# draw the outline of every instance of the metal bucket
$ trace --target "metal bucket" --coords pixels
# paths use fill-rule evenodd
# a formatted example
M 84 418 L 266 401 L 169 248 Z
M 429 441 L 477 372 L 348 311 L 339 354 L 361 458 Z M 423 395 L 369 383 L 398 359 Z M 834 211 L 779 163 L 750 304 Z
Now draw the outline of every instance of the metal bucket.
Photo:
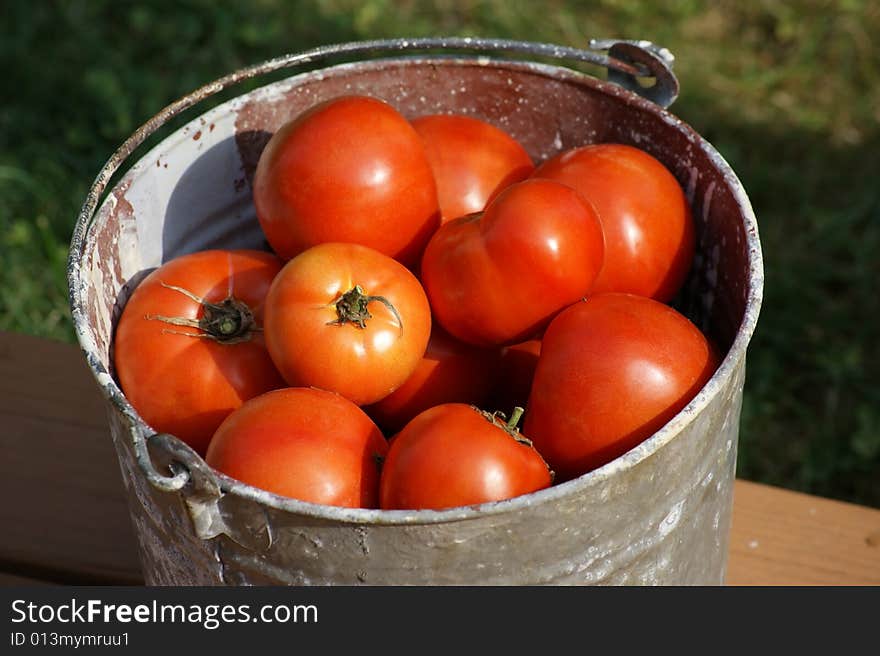
M 473 39 L 421 39 L 343 44 L 277 59 L 223 78 L 174 103 L 144 125 L 112 157 L 96 179 L 75 228 L 69 262 L 71 305 L 80 345 L 107 401 L 111 430 L 127 492 L 148 585 L 275 584 L 666 584 L 721 584 L 724 577 L 747 346 L 757 320 L 764 284 L 757 223 L 745 191 L 725 160 L 694 130 L 664 109 L 678 94 L 667 53 L 646 43 L 593 43 L 588 51 L 534 43 Z M 177 438 L 152 431 L 129 404 L 111 374 L 114 323 L 128 295 L 146 271 L 177 255 L 210 247 L 266 247 L 251 201 L 250 178 L 269 135 L 284 121 L 320 100 L 348 93 L 366 93 L 387 100 L 407 116 L 441 112 L 467 113 L 501 126 L 521 142 L 537 162 L 581 143 L 613 141 L 634 144 L 654 154 L 677 176 L 693 206 L 698 242 L 695 264 L 677 305 L 719 344 L 726 355 L 720 368 L 693 401 L 653 437 L 609 464 L 575 480 L 512 500 L 443 511 L 386 511 L 319 506 L 263 492 L 217 473 Z M 277 81 L 219 105 L 174 132 L 134 164 L 108 192 L 109 182 L 139 144 L 174 116 L 237 82 L 284 69 L 353 53 L 360 60 L 336 64 Z M 607 66 L 610 81 L 602 81 L 563 64 L 574 60 Z M 645 90 L 639 76 L 653 77 L 655 85 Z M 511 52 L 528 55 L 527 61 L 507 57 Z

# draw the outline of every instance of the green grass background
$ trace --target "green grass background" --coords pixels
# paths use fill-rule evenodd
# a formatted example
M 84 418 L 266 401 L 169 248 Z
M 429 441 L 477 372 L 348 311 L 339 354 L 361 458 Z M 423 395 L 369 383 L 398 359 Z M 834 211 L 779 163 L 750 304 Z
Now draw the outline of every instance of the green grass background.
M 90 184 L 107 158 L 133 130 L 171 101 L 222 75 L 269 58 L 323 44 L 380 37 L 456 35 L 512 38 L 585 46 L 591 37 L 646 38 L 675 52 L 682 93 L 672 109 L 717 147 L 741 177 L 758 215 L 766 267 L 765 303 L 749 354 L 737 475 L 808 492 L 880 507 L 880 353 L 878 338 L 880 254 L 880 48 L 871 42 L 880 34 L 880 4 L 871 0 L 718 2 L 443 0 L 420 2 L 381 0 L 257 0 L 245 3 L 186 0 L 147 2 L 6 0 L 0 22 L 0 296 L 0 329 L 74 341 L 66 296 L 65 264 L 72 227 Z

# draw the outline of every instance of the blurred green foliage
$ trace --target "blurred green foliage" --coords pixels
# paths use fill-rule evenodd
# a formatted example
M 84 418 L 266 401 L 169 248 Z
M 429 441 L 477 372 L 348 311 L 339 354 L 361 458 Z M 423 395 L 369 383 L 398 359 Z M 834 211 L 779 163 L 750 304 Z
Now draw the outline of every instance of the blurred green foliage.
M 64 270 L 72 226 L 92 180 L 108 157 L 137 127 L 171 101 L 224 74 L 279 55 L 329 43 L 392 36 L 480 35 L 584 46 L 591 37 L 648 38 L 671 49 L 683 91 L 673 110 L 714 144 L 742 178 L 759 218 L 767 278 L 763 311 L 750 351 L 743 413 L 738 474 L 751 479 L 880 507 L 880 302 L 874 286 L 880 278 L 880 53 L 871 41 L 880 33 L 880 5 L 870 0 L 649 3 L 611 0 L 601 2 L 492 0 L 436 0 L 429 2 L 378 0 L 257 0 L 243 4 L 193 0 L 128 2 L 71 0 L 4 3 L 0 35 L 0 258 L 0 328 L 72 340 Z

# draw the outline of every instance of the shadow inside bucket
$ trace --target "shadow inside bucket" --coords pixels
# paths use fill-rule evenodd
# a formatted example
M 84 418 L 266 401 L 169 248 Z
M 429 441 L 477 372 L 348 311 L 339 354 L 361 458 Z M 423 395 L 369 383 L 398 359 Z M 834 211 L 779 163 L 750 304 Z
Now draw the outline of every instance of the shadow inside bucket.
M 252 188 L 253 178 L 262 153 L 271 138 L 272 134 L 268 131 L 264 130 L 244 130 L 236 133 L 234 138 L 241 161 L 243 170 L 247 184 Z
M 187 253 L 216 248 L 270 250 L 256 216 L 247 171 L 247 165 L 240 156 L 236 137 L 230 136 L 205 150 L 194 159 L 177 181 L 169 198 L 162 230 L 162 263 Z
M 134 291 L 146 277 L 156 269 L 156 267 L 149 267 L 139 271 L 126 281 L 120 290 L 111 311 L 111 322 L 113 335 L 109 341 L 107 366 L 108 372 L 118 383 L 119 379 L 115 367 L 115 333 L 118 325 L 119 319 L 128 301 Z

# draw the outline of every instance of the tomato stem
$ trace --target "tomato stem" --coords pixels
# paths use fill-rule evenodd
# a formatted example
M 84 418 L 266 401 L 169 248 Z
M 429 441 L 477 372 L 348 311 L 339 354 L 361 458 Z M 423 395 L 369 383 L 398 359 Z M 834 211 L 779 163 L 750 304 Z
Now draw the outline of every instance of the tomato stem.
M 376 301 L 385 305 L 394 316 L 402 331 L 402 320 L 399 313 L 392 303 L 386 297 L 375 295 L 368 295 L 360 285 L 356 286 L 342 294 L 334 304 L 337 314 L 337 318 L 326 325 L 343 325 L 347 323 L 352 323 L 360 329 L 366 328 L 366 321 L 373 317 L 368 308 L 369 303 Z
M 175 334 L 179 334 L 199 338 L 204 338 L 227 344 L 237 343 L 250 340 L 253 332 L 260 330 L 250 309 L 245 303 L 231 296 L 218 303 L 210 302 L 183 288 L 165 283 L 160 283 L 164 287 L 179 292 L 202 306 L 202 316 L 199 320 L 182 317 L 171 317 L 159 315 L 147 315 L 147 320 L 156 320 L 173 325 L 191 327 L 201 331 L 196 333 L 177 331 L 166 331 Z
M 476 406 L 471 406 L 474 410 L 480 414 L 486 419 L 506 432 L 518 443 L 534 449 L 547 468 L 551 478 L 551 481 L 555 480 L 555 473 L 536 449 L 532 441 L 520 433 L 517 426 L 524 412 L 524 408 L 517 406 L 512 411 L 510 418 L 505 421 L 505 415 L 502 411 L 489 412 L 482 410 Z
M 475 410 L 481 414 L 484 418 L 505 431 L 516 441 L 532 447 L 532 442 L 520 433 L 517 426 L 524 412 L 524 408 L 516 406 L 508 420 L 505 413 L 501 411 L 489 412 L 482 410 L 475 406 L 470 406 Z
M 514 408 L 510 418 L 507 423 L 507 427 L 511 430 L 517 430 L 517 426 L 524 412 L 524 408 L 518 406 Z

